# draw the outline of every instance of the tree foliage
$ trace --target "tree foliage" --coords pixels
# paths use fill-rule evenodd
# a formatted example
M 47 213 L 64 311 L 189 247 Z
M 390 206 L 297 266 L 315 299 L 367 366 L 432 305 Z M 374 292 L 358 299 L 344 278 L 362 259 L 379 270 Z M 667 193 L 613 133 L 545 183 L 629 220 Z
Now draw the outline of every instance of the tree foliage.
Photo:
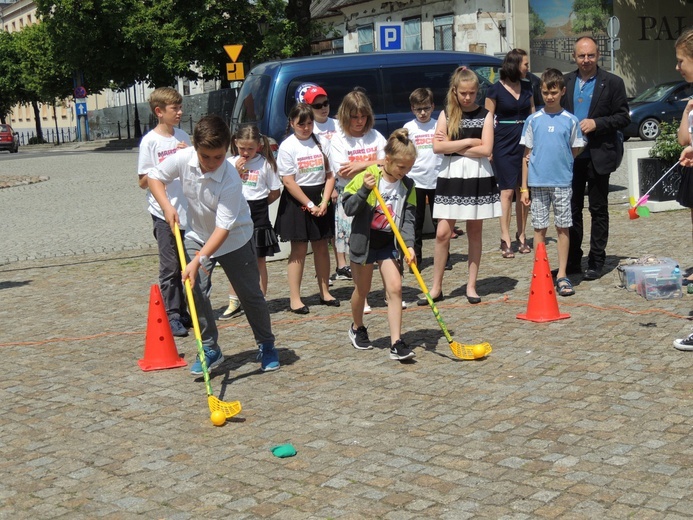
M 10 33 L 4 32 L 0 32 L 0 121 L 4 123 L 12 108 L 17 102 L 19 98 L 19 80 L 20 74 L 19 67 L 20 61 L 14 36 Z
M 244 47 L 239 59 L 250 65 L 264 60 L 308 54 L 310 49 L 310 0 L 245 0 L 35 0 L 40 23 L 27 27 L 18 33 L 0 33 L 0 116 L 8 114 L 16 103 L 50 103 L 62 96 L 68 97 L 74 86 L 83 85 L 91 95 L 112 87 L 124 89 L 138 81 L 145 82 L 154 87 L 172 85 L 178 76 L 193 79 L 225 79 L 226 64 L 229 60 L 223 45 L 240 44 Z M 268 28 L 263 34 L 261 27 Z
M 541 17 L 534 11 L 530 4 L 529 9 L 529 16 L 530 38 L 533 39 L 538 38 L 544 35 L 546 31 L 545 23 Z
M 609 14 L 606 9 L 606 3 L 602 0 L 573 0 L 573 11 L 575 18 L 572 24 L 572 28 L 575 33 L 586 32 L 590 32 L 593 34 L 598 32 L 605 31 Z

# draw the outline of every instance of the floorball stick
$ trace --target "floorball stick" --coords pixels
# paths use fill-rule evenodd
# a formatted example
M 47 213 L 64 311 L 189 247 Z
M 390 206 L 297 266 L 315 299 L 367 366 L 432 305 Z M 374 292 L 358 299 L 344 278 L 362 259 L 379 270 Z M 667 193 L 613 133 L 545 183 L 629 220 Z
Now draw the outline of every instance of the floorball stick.
M 231 418 L 238 414 L 242 410 L 240 401 L 226 402 L 222 401 L 213 395 L 204 350 L 202 343 L 200 328 L 198 319 L 192 290 L 189 279 L 185 279 L 186 294 L 190 313 L 193 325 L 198 354 L 200 359 L 207 393 L 210 412 L 219 410 L 223 412 L 227 419 Z M 178 224 L 176 222 L 174 232 L 181 266 L 184 271 L 187 264 L 186 263 L 184 249 Z
M 469 360 L 484 357 L 492 351 L 491 345 L 487 342 L 474 345 L 469 345 L 461 344 L 453 340 L 441 316 L 439 311 L 426 286 L 415 263 L 411 263 L 410 267 L 416 278 L 428 302 L 437 321 L 449 344 L 452 353 L 459 359 Z M 410 253 L 376 185 L 373 191 L 394 233 L 402 251 L 405 256 L 410 260 Z

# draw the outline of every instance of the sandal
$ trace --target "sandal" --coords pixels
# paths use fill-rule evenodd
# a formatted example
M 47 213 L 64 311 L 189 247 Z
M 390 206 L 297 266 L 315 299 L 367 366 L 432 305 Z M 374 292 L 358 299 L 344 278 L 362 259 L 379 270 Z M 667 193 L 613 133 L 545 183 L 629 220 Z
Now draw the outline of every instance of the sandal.
M 567 277 L 563 277 L 556 280 L 556 286 L 558 294 L 565 297 L 570 296 L 575 294 L 575 291 L 571 282 Z
M 502 257 L 505 258 L 511 259 L 515 257 L 514 253 L 509 245 L 503 240 L 501 240 L 500 249 L 502 253 Z
M 521 242 L 519 238 L 519 233 L 520 232 L 516 233 L 516 239 L 519 243 L 518 252 L 522 254 L 526 254 L 531 253 L 532 249 L 527 243 L 525 238 L 525 242 Z

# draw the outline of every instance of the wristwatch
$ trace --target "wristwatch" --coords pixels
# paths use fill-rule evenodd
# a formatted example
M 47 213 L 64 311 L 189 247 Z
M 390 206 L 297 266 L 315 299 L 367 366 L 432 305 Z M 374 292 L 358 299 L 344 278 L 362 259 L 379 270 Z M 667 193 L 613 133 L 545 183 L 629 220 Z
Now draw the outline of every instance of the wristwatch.
M 199 254 L 199 251 L 197 254 L 199 261 L 201 265 L 209 261 L 209 257 L 206 255 Z
M 309 209 L 311 209 L 315 207 L 315 204 L 311 201 L 309 201 L 306 206 Z

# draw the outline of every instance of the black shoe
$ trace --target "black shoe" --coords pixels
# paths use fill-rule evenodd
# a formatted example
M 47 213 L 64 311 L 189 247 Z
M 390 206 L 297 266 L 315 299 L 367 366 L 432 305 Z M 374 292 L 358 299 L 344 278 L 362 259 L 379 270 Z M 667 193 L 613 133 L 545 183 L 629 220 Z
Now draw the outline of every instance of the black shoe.
M 417 300 L 417 305 L 420 306 L 425 306 L 429 305 L 428 300 L 426 297 Z M 438 297 L 432 298 L 433 302 L 436 303 L 444 300 L 444 296 L 442 292 L 441 293 Z
M 340 301 L 336 299 L 326 300 L 320 298 L 320 303 L 323 305 L 333 307 L 340 307 Z
M 479 297 L 467 296 L 467 299 L 470 304 L 477 304 L 481 303 L 481 298 Z
M 361 326 L 356 329 L 353 328 L 353 322 L 349 329 L 348 335 L 355 349 L 362 350 L 369 350 L 373 348 L 373 346 L 368 336 L 367 330 L 365 326 Z
M 193 328 L 192 318 L 188 315 L 182 315 L 180 319 L 181 324 L 187 329 Z
M 599 279 L 602 275 L 602 270 L 600 269 L 593 268 L 589 268 L 585 271 L 583 279 L 588 281 L 595 280 Z
M 307 314 L 310 312 L 308 307 L 305 304 L 303 307 L 296 309 L 290 308 L 290 311 L 293 313 L 303 315 Z
M 399 339 L 395 343 L 390 350 L 390 359 L 395 360 L 401 361 L 409 359 L 415 357 L 415 353 L 409 348 L 403 340 Z

